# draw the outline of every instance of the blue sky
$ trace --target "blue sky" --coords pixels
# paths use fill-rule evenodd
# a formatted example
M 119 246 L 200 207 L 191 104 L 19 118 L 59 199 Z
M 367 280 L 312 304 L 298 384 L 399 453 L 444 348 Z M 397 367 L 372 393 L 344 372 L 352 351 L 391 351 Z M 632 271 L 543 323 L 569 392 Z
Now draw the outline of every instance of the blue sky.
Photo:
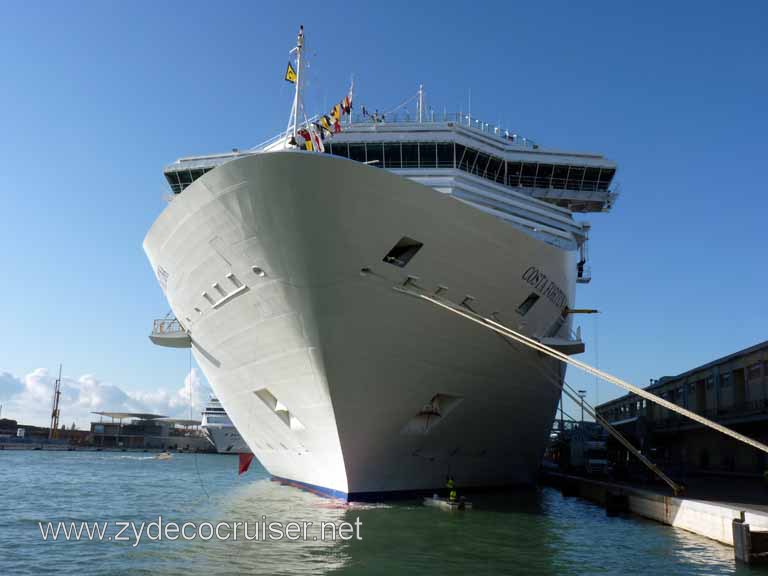
M 471 88 L 473 116 L 502 123 L 548 147 L 601 152 L 618 162 L 622 195 L 612 214 L 591 216 L 593 284 L 580 288 L 578 304 L 601 309 L 601 316 L 581 320 L 590 345 L 598 325 L 600 366 L 641 385 L 767 338 L 766 265 L 768 82 L 766 78 L 768 6 L 765 2 L 473 2 L 334 3 L 178 2 L 16 2 L 5 3 L 0 28 L 0 193 L 3 207 L 0 231 L 0 370 L 18 379 L 61 362 L 72 380 L 87 374 L 127 391 L 144 394 L 181 387 L 188 370 L 186 353 L 153 348 L 146 337 L 152 320 L 168 310 L 142 250 L 143 236 L 164 205 L 162 167 L 180 156 L 253 146 L 286 126 L 291 94 L 282 76 L 298 24 L 305 24 L 312 66 L 307 108 L 321 110 L 344 94 L 352 72 L 356 79 L 356 104 L 389 109 L 425 84 L 429 102 L 438 109 L 464 109 Z M 571 373 L 569 381 L 597 396 L 593 380 Z M 600 384 L 599 400 L 619 394 L 607 384 Z M 594 345 L 583 358 L 595 361 Z

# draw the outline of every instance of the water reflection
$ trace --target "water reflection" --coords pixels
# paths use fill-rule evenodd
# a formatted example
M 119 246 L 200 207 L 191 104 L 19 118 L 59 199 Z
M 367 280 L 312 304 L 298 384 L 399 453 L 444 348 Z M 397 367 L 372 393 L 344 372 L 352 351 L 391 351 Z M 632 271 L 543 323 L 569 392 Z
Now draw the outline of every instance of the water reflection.
M 201 517 L 214 523 L 221 521 L 231 522 L 249 522 L 251 536 L 255 536 L 256 524 L 260 523 L 279 522 L 284 525 L 289 522 L 308 523 L 307 540 L 266 540 L 259 526 L 261 536 L 257 540 L 192 542 L 186 553 L 196 558 L 195 569 L 201 573 L 212 574 L 276 574 L 321 573 L 343 567 L 349 560 L 347 553 L 332 541 L 322 541 L 320 527 L 322 522 L 340 523 L 350 512 L 346 507 L 304 492 L 263 479 L 235 487 L 231 492 L 223 495 L 207 506 Z

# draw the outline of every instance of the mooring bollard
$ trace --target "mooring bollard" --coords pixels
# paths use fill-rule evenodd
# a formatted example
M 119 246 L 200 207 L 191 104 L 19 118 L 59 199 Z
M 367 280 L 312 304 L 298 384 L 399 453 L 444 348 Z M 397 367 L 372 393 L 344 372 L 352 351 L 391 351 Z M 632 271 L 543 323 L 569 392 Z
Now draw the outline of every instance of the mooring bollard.
M 744 523 L 743 513 L 741 518 L 732 520 L 733 534 L 734 552 L 735 560 L 748 564 L 764 564 L 768 563 L 768 532 L 751 532 L 749 524 Z

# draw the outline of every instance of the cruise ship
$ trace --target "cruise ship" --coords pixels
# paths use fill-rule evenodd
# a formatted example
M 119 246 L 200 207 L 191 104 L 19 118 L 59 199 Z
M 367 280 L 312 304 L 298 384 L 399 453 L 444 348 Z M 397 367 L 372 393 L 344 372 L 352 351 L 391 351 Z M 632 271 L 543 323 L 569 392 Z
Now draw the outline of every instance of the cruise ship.
M 202 414 L 201 428 L 218 453 L 229 453 L 233 454 L 250 453 L 250 449 L 237 430 L 218 399 L 214 397 L 210 399 Z
M 590 226 L 574 216 L 609 210 L 615 201 L 615 163 L 601 155 L 552 149 L 464 114 L 438 114 L 426 107 L 421 87 L 412 103 L 385 114 L 352 107 L 352 90 L 327 116 L 306 117 L 301 93 L 303 37 L 301 33 L 285 78 L 296 87 L 288 130 L 252 150 L 181 158 L 163 169 L 173 197 L 147 233 L 143 246 L 176 320 L 156 321 L 152 341 L 169 346 L 189 346 L 224 408 L 256 457 L 276 480 L 346 500 L 372 500 L 440 489 L 449 474 L 463 490 L 532 483 L 547 443 L 565 373 L 565 366 L 462 318 L 402 293 L 403 284 L 455 302 L 571 355 L 585 350 L 574 324 L 576 285 L 590 280 L 587 244 Z

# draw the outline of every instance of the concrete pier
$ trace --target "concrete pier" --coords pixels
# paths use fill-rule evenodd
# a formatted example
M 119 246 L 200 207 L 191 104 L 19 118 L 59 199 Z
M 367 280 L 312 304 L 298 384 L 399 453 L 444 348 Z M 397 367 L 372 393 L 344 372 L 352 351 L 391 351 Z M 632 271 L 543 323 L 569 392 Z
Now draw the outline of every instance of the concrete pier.
M 743 535 L 744 525 L 752 536 L 749 541 L 760 545 L 768 540 L 768 506 L 700 500 L 684 497 L 677 497 L 646 489 L 637 488 L 630 485 L 547 471 L 542 478 L 544 483 L 561 489 L 564 495 L 581 497 L 606 507 L 607 513 L 628 512 L 713 539 L 730 546 L 734 546 L 734 533 L 739 529 Z M 752 554 L 760 554 L 762 550 L 753 548 Z M 734 529 L 734 521 L 742 527 Z

